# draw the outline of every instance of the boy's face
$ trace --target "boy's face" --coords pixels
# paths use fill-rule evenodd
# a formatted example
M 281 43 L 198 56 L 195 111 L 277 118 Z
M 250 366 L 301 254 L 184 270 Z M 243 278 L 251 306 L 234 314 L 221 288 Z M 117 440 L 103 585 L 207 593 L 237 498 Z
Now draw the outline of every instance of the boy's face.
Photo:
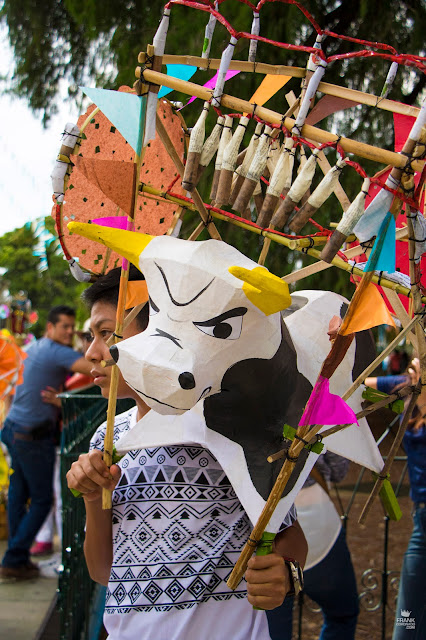
M 100 364 L 102 360 L 107 360 L 111 358 L 110 352 L 106 342 L 113 333 L 115 329 L 116 319 L 116 307 L 106 302 L 98 301 L 92 306 L 90 321 L 90 332 L 92 336 L 92 340 L 85 354 L 85 358 L 92 363 L 91 375 L 94 377 L 94 383 L 100 387 L 102 395 L 108 399 L 112 368 L 111 366 L 103 368 Z M 117 391 L 117 398 L 131 398 L 138 395 L 125 383 L 120 372 Z M 128 338 L 141 332 L 135 320 L 133 320 L 123 333 L 123 338 Z

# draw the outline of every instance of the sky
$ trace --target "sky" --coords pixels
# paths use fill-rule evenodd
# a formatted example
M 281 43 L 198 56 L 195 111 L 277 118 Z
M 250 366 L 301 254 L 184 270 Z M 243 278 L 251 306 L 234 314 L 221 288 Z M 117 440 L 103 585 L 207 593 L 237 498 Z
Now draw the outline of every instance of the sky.
M 61 137 L 65 124 L 69 121 L 75 122 L 78 116 L 76 106 L 70 101 L 65 101 L 59 105 L 59 113 L 51 119 L 48 129 L 44 129 L 41 123 L 41 116 L 34 116 L 24 99 L 12 98 L 0 93 L 0 117 L 2 124 L 0 128 L 0 236 L 9 231 L 23 226 L 26 222 L 45 215 L 50 215 L 52 204 L 52 190 L 50 180 L 50 174 L 61 145 Z M 13 68 L 13 56 L 7 40 L 6 29 L 0 28 L 0 76 L 11 75 Z

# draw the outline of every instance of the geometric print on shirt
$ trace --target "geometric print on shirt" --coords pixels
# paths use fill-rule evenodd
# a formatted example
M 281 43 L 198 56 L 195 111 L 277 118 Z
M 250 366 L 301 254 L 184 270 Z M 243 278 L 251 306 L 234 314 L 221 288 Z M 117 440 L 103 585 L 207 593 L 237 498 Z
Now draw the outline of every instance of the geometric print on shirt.
M 124 614 L 133 611 L 158 612 L 173 609 L 186 609 L 205 601 L 246 597 L 246 584 L 244 579 L 235 591 L 230 590 L 226 582 L 252 529 L 251 524 L 225 473 L 214 456 L 206 448 L 190 444 L 130 451 L 120 461 L 122 476 L 113 494 L 112 528 L 113 532 L 113 561 L 107 592 L 105 613 L 110 614 Z M 134 409 L 116 418 L 114 442 L 130 427 L 135 413 Z M 105 429 L 103 424 L 93 437 L 91 448 L 102 448 Z M 295 517 L 293 509 L 287 516 L 285 526 L 289 526 Z

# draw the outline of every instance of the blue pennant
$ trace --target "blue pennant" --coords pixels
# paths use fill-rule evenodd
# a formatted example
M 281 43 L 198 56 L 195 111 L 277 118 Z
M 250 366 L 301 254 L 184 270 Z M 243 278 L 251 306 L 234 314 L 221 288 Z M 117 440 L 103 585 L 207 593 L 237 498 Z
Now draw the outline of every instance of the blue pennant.
M 396 229 L 395 220 L 391 212 L 388 212 L 383 220 L 368 261 L 364 269 L 365 272 L 370 271 L 385 271 L 392 274 L 396 269 L 396 239 L 395 235 Z
M 170 64 L 166 65 L 167 69 L 167 74 L 169 76 L 187 81 L 194 75 L 197 69 L 197 66 L 192 66 L 176 64 Z M 158 94 L 158 98 L 163 97 L 173 91 L 170 87 L 162 86 Z
M 146 98 L 137 96 L 133 94 L 124 92 L 91 88 L 81 87 L 82 91 L 93 101 L 110 121 L 120 132 L 139 156 L 142 148 L 144 114 L 145 115 Z

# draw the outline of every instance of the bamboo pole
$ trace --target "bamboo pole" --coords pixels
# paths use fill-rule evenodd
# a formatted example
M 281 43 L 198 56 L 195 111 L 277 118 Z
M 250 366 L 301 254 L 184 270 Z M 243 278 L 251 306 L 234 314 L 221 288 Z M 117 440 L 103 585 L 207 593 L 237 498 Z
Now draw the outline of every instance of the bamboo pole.
M 357 378 L 342 396 L 342 399 L 346 401 L 374 370 L 413 328 L 419 320 L 419 316 L 414 316 L 410 322 L 406 326 L 396 337 Z
M 407 159 L 403 155 L 350 139 L 338 136 L 313 126 L 305 124 L 300 132 L 303 137 L 321 143 L 339 141 L 340 146 L 348 153 L 352 153 L 364 158 L 403 169 L 407 163 Z M 291 118 L 283 118 L 282 114 L 223 93 L 221 100 L 221 105 L 243 113 L 251 113 L 255 111 L 256 115 L 267 122 L 285 126 L 290 132 L 296 122 Z M 194 95 L 206 101 L 211 99 L 212 91 L 193 83 L 172 77 L 146 68 L 143 72 L 143 77 L 146 82 L 165 86 L 189 95 Z M 411 168 L 415 171 L 421 171 L 425 162 L 417 160 L 411 163 Z
M 364 506 L 358 521 L 359 524 L 364 524 L 371 509 L 374 501 L 377 497 L 387 477 L 394 459 L 401 444 L 407 426 L 420 392 L 421 384 L 420 381 L 412 395 L 410 402 L 402 420 L 398 428 L 397 434 L 390 450 L 388 454 L 387 459 L 379 476 L 378 476 L 372 491 Z
M 112 367 L 108 401 L 106 431 L 105 430 L 103 460 L 109 468 L 112 463 L 114 427 L 114 422 L 116 410 L 118 379 L 119 381 L 119 371 L 116 365 Z M 126 300 L 128 278 L 129 274 L 129 264 L 127 260 L 123 259 L 122 263 L 119 286 L 119 293 L 116 312 L 116 324 L 112 344 L 119 342 L 122 338 L 124 327 L 125 304 Z M 128 216 L 128 222 L 133 224 L 138 204 L 137 199 L 139 191 L 140 171 L 146 147 L 143 147 L 140 153 L 135 153 L 135 168 L 133 192 L 133 205 Z M 112 491 L 103 488 L 102 493 L 102 509 L 112 509 Z M 140 130 L 139 134 L 143 141 L 146 113 L 146 107 L 143 112 L 143 117 L 139 124 Z M 140 100 L 144 100 L 141 96 Z
M 247 564 L 262 536 L 283 494 L 285 488 L 296 464 L 298 457 L 304 446 L 304 443 L 295 438 L 290 445 L 287 456 L 280 471 L 273 487 L 256 524 L 253 529 L 248 540 L 244 546 L 236 563 L 227 581 L 228 587 L 233 590 L 238 586 L 246 570 Z M 323 425 L 317 425 L 311 429 L 310 433 L 317 429 L 317 433 Z M 303 428 L 299 427 L 297 433 L 299 436 L 304 437 L 300 432 Z M 312 433 L 312 437 L 316 434 Z
M 411 298 L 411 292 L 410 288 L 405 287 L 399 284 L 384 278 L 379 275 L 373 275 L 371 279 L 372 283 L 380 284 L 380 286 L 389 288 L 396 292 Z M 352 274 L 362 277 L 364 274 L 363 270 L 347 263 L 343 260 L 335 256 L 331 264 Z M 316 258 L 320 258 L 320 252 L 315 249 L 302 249 L 302 252 Z M 422 296 L 422 302 L 426 304 L 426 296 Z
M 375 95 L 352 89 L 345 88 L 325 82 L 320 82 L 318 86 L 318 91 L 325 94 L 343 98 L 372 107 L 396 113 L 417 117 L 419 110 L 418 108 L 388 99 L 383 99 Z M 271 75 L 284 75 L 301 78 L 305 78 L 306 72 L 305 68 L 275 65 L 259 62 L 252 63 L 247 61 L 232 60 L 229 67 L 230 70 L 236 70 L 244 72 L 253 72 Z M 163 65 L 168 64 L 180 64 L 196 66 L 200 68 L 209 69 L 218 69 L 220 64 L 220 59 L 205 59 L 194 56 L 178 55 L 164 55 L 162 59 Z M 144 59 L 140 57 L 138 62 L 143 63 Z
M 387 395 L 386 397 L 372 404 L 356 414 L 356 419 L 359 420 L 370 415 L 376 411 L 391 404 L 395 400 L 400 399 L 412 393 L 413 389 L 412 385 L 409 385 L 402 389 L 396 394 Z M 336 425 L 325 430 L 320 433 L 322 439 L 323 439 L 340 431 L 350 427 L 354 423 L 347 423 L 349 424 Z M 271 463 L 284 457 L 286 453 L 287 449 L 281 449 L 281 450 L 267 457 L 267 462 Z M 308 444 L 314 444 L 316 440 L 314 440 Z
M 394 311 L 403 328 L 405 328 L 410 321 L 410 317 L 400 299 L 397 293 L 391 290 L 387 289 L 383 289 L 383 293 L 388 300 Z M 415 330 L 418 325 L 416 324 L 414 328 L 414 331 L 407 335 L 407 339 L 411 342 L 417 354 L 418 352 L 418 343 L 417 338 L 415 334 Z
M 336 265 L 320 260 L 318 261 L 312 264 L 297 270 L 293 272 L 288 275 L 282 277 L 283 280 L 289 284 L 296 282 L 304 278 Z M 365 249 L 360 245 L 358 245 L 342 252 L 346 257 L 351 258 L 364 253 Z
M 141 303 L 132 309 L 129 313 L 124 319 L 123 326 L 123 332 L 127 329 L 130 324 L 142 309 L 146 303 Z M 110 336 L 107 341 L 107 345 L 110 346 L 115 343 L 114 342 L 114 336 Z
M 164 146 L 182 178 L 184 174 L 184 166 L 161 120 L 157 113 L 156 120 L 156 125 L 159 136 Z M 196 207 L 210 235 L 214 239 L 221 240 L 221 237 L 214 223 L 209 221 L 209 216 L 197 189 L 195 187 L 191 194 Z
M 298 250 L 305 254 L 317 259 L 317 262 L 281 278 L 289 284 L 296 281 L 330 267 L 335 266 L 349 273 L 362 277 L 363 275 L 363 270 L 347 263 L 339 257 L 335 257 L 331 263 L 325 263 L 320 260 L 320 252 L 312 248 L 298 247 L 297 240 L 290 239 L 274 233 L 253 226 L 242 220 L 231 218 L 212 209 L 209 209 L 211 216 L 215 218 L 265 237 L 292 250 Z M 153 195 L 157 195 L 167 201 L 173 202 L 184 206 L 189 210 L 197 210 L 195 204 L 163 192 L 147 185 L 141 185 L 142 192 L 146 192 Z M 404 296 L 411 297 L 411 293 L 410 289 L 399 284 L 374 274 L 371 281 L 378 284 L 380 280 L 380 286 L 390 289 Z M 366 251 L 363 247 L 357 246 L 343 252 L 347 257 L 351 258 Z M 397 238 L 401 239 L 406 236 L 408 228 L 404 227 L 397 230 Z M 426 296 L 422 296 L 422 302 L 426 304 Z

